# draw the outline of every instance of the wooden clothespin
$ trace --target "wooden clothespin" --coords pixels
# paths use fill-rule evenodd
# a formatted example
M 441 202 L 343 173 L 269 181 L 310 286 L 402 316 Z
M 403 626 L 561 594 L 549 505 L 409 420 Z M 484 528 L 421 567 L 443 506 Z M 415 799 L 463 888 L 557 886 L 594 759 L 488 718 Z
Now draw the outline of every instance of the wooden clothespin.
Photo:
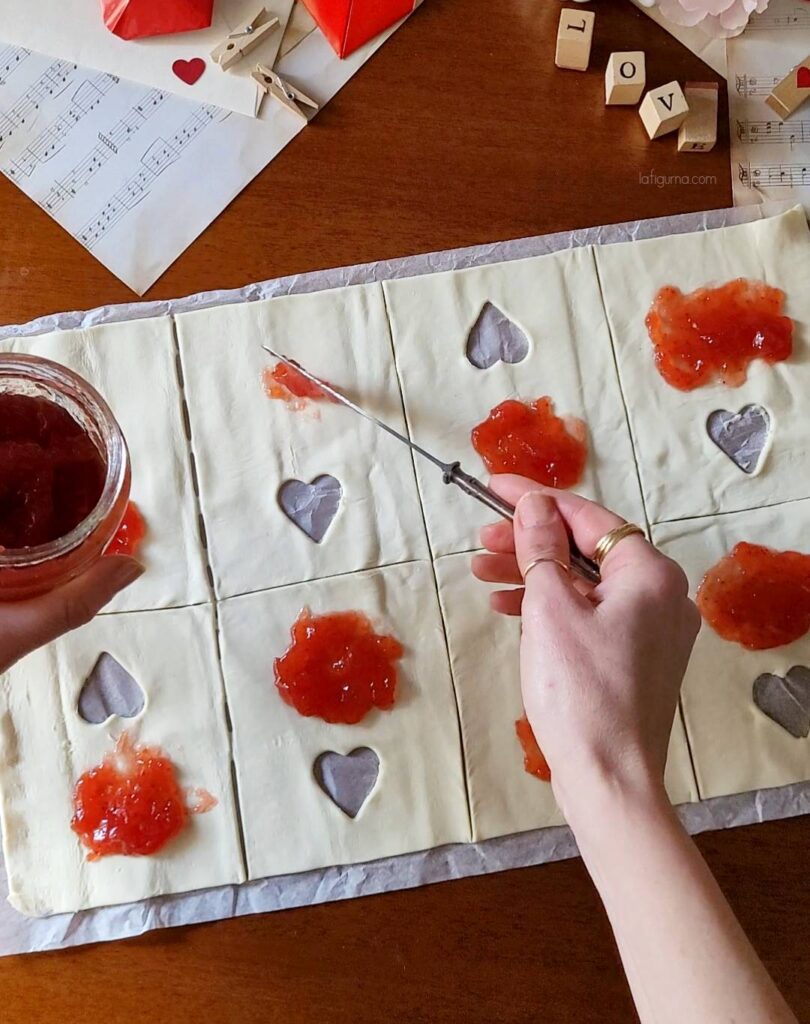
M 216 47 L 211 53 L 212 59 L 224 69 L 228 69 L 273 32 L 279 24 L 279 18 L 269 14 L 263 6 L 255 16 L 232 31 L 225 40 Z
M 303 120 L 308 121 L 307 113 L 303 110 L 300 105 L 308 106 L 316 113 L 320 107 L 315 101 L 280 77 L 276 72 L 262 65 L 257 66 L 251 77 L 258 83 L 261 90 L 279 102 L 287 109 Z

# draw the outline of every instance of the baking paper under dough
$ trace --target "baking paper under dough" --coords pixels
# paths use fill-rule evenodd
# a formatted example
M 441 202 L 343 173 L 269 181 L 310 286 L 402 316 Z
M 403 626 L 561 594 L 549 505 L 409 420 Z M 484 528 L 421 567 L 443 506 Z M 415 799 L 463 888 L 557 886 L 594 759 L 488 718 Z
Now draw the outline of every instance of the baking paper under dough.
M 250 878 L 296 872 L 333 865 L 361 862 L 471 839 L 457 715 L 431 564 L 420 562 L 322 580 L 231 599 L 219 606 L 223 660 L 234 739 L 234 754 Z M 355 609 L 368 614 L 378 632 L 395 635 L 406 648 L 399 665 L 398 699 L 390 711 L 373 710 L 357 725 L 327 724 L 317 717 L 305 718 L 281 699 L 274 684 L 273 662 L 290 645 L 290 628 L 305 605 L 316 614 Z M 375 750 L 381 762 L 376 786 L 353 821 L 316 784 L 312 766 L 319 754 L 331 750 L 343 755 L 361 746 Z
M 515 732 L 515 723 L 523 714 L 519 674 L 520 618 L 495 614 L 489 606 L 489 588 L 472 577 L 468 553 L 442 557 L 436 561 L 440 598 L 448 635 L 452 669 L 459 706 L 474 839 L 479 840 L 564 823 L 550 785 L 525 772 L 523 764 L 523 751 Z M 697 800 L 697 792 L 680 715 L 675 719 L 666 774 L 667 791 L 674 805 Z
M 486 469 L 471 444 L 470 432 L 502 400 L 517 397 L 528 401 L 549 394 L 558 415 L 584 418 L 588 429 L 589 458 L 579 491 L 635 521 L 644 523 L 640 490 L 591 248 L 587 247 L 535 258 L 384 283 L 408 420 L 414 440 L 449 462 L 459 458 L 467 471 L 486 478 Z M 434 556 L 477 548 L 479 527 L 493 519 L 492 513 L 444 484 L 440 473 L 432 466 L 417 458 L 416 467 Z M 475 368 L 466 357 L 467 336 L 488 300 L 518 325 L 530 339 L 528 358 L 518 364 L 497 363 L 488 369 Z
M 720 637 L 705 622 L 699 634 L 684 683 L 683 700 L 687 730 L 695 763 L 701 799 L 810 780 L 810 739 L 796 739 L 772 721 L 752 701 L 752 685 L 761 673 L 773 673 L 782 676 L 794 665 L 810 666 L 810 633 L 788 645 L 764 651 L 751 651 Z M 707 570 L 742 540 L 782 550 L 796 550 L 810 553 L 810 501 L 804 500 L 756 510 L 662 525 L 654 529 L 655 542 L 665 553 L 679 562 L 687 573 L 693 596 Z
M 804 212 L 798 207 L 782 215 L 748 224 L 656 239 L 597 247 L 596 257 L 616 350 L 622 387 L 627 403 L 649 519 L 655 522 L 741 510 L 810 496 L 810 447 L 808 440 L 810 385 L 810 234 Z M 786 292 L 785 313 L 795 321 L 794 353 L 788 361 L 769 366 L 760 360 L 750 365 L 747 382 L 735 389 L 718 383 L 683 393 L 667 384 L 655 368 L 653 347 L 643 322 L 660 287 L 673 284 L 686 293 L 701 287 L 721 284 L 738 277 L 761 280 Z M 745 475 L 709 438 L 705 424 L 712 411 L 726 409 L 736 412 L 751 402 L 766 407 L 772 418 L 772 445 L 754 476 Z
M 5 862 L 12 905 L 25 914 L 39 916 L 144 899 L 152 896 L 240 882 L 244 877 L 233 794 L 229 744 L 211 608 L 203 607 L 100 616 L 90 624 L 29 655 L 0 678 L 0 788 Z M 219 802 L 209 813 L 192 816 L 186 829 L 160 853 L 146 857 L 110 856 L 88 863 L 84 847 L 70 828 L 73 786 L 81 773 L 100 763 L 124 727 L 132 728 L 136 740 L 161 747 L 176 765 L 181 787 L 205 787 Z M 80 691 L 101 652 L 107 651 L 137 680 L 147 696 L 144 710 L 133 721 L 115 718 L 96 726 L 81 720 L 77 708 Z
M 262 388 L 262 369 L 276 362 L 260 347 L 264 344 L 296 359 L 401 431 L 405 427 L 381 285 L 369 285 L 209 309 L 178 316 L 177 324 L 208 545 L 218 596 L 224 597 L 427 556 L 427 542 L 409 450 L 364 419 L 337 404 L 318 402 L 296 412 L 283 401 L 269 399 Z M 279 487 L 292 478 L 308 483 L 324 473 L 338 478 L 343 490 L 341 508 L 322 542 L 317 545 L 282 513 L 278 500 Z
M 196 500 L 193 489 L 188 448 L 183 425 L 181 396 L 175 368 L 176 356 L 170 318 L 155 318 L 41 335 L 36 337 L 6 339 L 0 342 L 0 351 L 34 354 L 68 366 L 92 384 L 108 402 L 126 438 L 132 462 L 132 499 L 137 503 L 147 523 L 147 534 L 137 556 L 147 568 L 145 574 L 116 598 L 104 611 L 134 611 L 201 603 L 209 599 L 203 549 L 199 534 Z

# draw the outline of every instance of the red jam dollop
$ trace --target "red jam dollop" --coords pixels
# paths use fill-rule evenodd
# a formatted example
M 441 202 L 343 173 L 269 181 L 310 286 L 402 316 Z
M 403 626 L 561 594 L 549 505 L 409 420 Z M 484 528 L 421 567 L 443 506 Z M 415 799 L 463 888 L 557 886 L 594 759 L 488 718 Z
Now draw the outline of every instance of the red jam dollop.
M 660 375 L 673 387 L 686 392 L 716 381 L 736 388 L 746 380 L 749 363 L 758 358 L 771 364 L 788 359 L 792 353 L 793 321 L 782 314 L 785 293 L 760 281 L 737 279 L 715 288 L 702 288 L 686 295 L 674 286 L 663 287 L 658 293 L 645 321 L 654 349 L 655 362 Z
M 741 542 L 711 568 L 704 577 L 697 594 L 697 604 L 703 618 L 722 638 L 739 644 L 751 650 L 764 650 L 792 643 L 810 630 L 810 555 L 792 551 L 779 552 L 763 546 Z
M 316 616 L 305 608 L 291 628 L 292 644 L 282 657 L 276 659 L 274 665 L 276 687 L 284 701 L 306 717 L 318 717 L 329 723 L 357 724 L 374 708 L 389 710 L 395 702 L 397 681 L 396 662 L 403 656 L 404 648 L 394 637 L 376 634 L 369 619 L 361 612 L 349 611 Z
M 569 488 L 581 479 L 587 457 L 586 431 L 584 422 L 572 417 L 562 418 L 555 416 L 552 398 L 542 397 L 531 403 L 508 399 L 492 409 L 487 419 L 473 429 L 471 436 L 473 446 L 483 460 L 490 473 L 515 473 L 555 488 Z
M 515 730 L 524 754 L 524 770 L 528 773 L 545 782 L 551 782 L 551 772 L 547 762 L 536 740 L 530 723 L 527 718 L 524 716 L 515 722 Z
M 263 372 L 263 383 L 265 392 L 269 398 L 281 400 L 292 404 L 297 407 L 304 405 L 309 400 L 335 402 L 335 399 L 294 368 L 285 363 L 278 363 L 274 368 L 267 367 Z
M 136 503 L 130 501 L 127 505 L 123 519 L 119 528 L 106 550 L 105 554 L 135 556 L 146 534 L 146 523 Z
M 65 409 L 45 399 L 13 394 L 0 394 L 0 549 L 21 549 L 49 543 L 67 535 L 93 511 L 101 497 L 106 477 L 106 461 L 90 437 Z
M 216 799 L 203 790 L 194 791 L 195 806 L 189 807 L 177 781 L 175 765 L 159 748 L 135 745 L 126 731 L 119 737 L 114 751 L 106 756 L 100 765 L 87 771 L 79 778 L 74 791 L 74 811 L 71 827 L 88 850 L 87 859 L 91 861 L 110 855 L 151 855 L 157 853 L 182 831 L 191 813 L 203 813 L 216 805 Z

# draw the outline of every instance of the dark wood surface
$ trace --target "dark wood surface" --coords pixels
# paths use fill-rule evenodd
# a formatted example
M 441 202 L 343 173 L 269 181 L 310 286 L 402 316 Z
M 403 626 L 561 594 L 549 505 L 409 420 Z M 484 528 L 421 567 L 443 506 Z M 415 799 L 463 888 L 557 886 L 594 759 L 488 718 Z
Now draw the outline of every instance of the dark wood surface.
M 172 267 L 147 297 L 167 297 L 320 268 L 589 225 L 731 205 L 725 108 L 721 143 L 713 154 L 677 156 L 673 137 L 649 143 L 634 110 L 603 106 L 603 70 L 610 50 L 646 50 L 649 84 L 717 77 L 625 0 L 598 0 L 595 45 L 589 73 L 561 72 L 552 65 L 559 2 L 551 0 L 427 0 L 424 6 L 303 133 Z M 0 1018 L 7 1024 L 81 1020 L 309 1024 L 529 1022 L 630 1022 L 635 1017 L 606 921 L 579 860 L 359 900 L 148 935 L 125 942 L 0 961 Z M 702 836 L 698 843 L 767 965 L 799 1014 L 810 1015 L 808 944 L 810 817 Z M 133 295 L 4 179 L 0 184 L 0 323 L 20 323 L 43 314 L 129 300 Z M 660 176 L 700 176 L 709 181 L 658 185 L 641 182 L 651 171 Z

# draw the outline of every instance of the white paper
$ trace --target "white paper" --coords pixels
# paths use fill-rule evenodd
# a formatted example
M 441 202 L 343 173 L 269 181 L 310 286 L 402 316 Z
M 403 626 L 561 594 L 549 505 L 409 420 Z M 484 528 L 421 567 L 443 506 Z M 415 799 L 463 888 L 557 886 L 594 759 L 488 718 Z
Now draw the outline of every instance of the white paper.
M 630 0 L 633 4 L 652 19 L 720 75 L 727 77 L 726 48 L 726 40 L 712 37 L 698 27 L 689 27 L 677 25 L 663 18 L 657 7 L 649 7 L 640 0 Z
M 247 185 L 304 127 L 302 121 L 268 97 L 258 118 L 245 117 L 210 105 L 184 100 L 161 89 L 145 88 L 109 75 L 0 43 L 0 170 L 137 294 L 142 294 Z M 331 99 L 399 25 L 341 61 L 318 29 L 309 34 L 278 64 L 278 70 L 322 105 Z
M 758 203 L 771 199 L 790 199 L 810 210 L 810 103 L 806 103 L 784 122 L 765 102 L 772 90 L 794 66 L 807 58 L 810 53 L 810 5 L 799 0 L 772 0 L 764 14 L 753 17 L 744 35 L 728 41 L 729 75 L 729 104 L 733 195 L 736 206 Z

